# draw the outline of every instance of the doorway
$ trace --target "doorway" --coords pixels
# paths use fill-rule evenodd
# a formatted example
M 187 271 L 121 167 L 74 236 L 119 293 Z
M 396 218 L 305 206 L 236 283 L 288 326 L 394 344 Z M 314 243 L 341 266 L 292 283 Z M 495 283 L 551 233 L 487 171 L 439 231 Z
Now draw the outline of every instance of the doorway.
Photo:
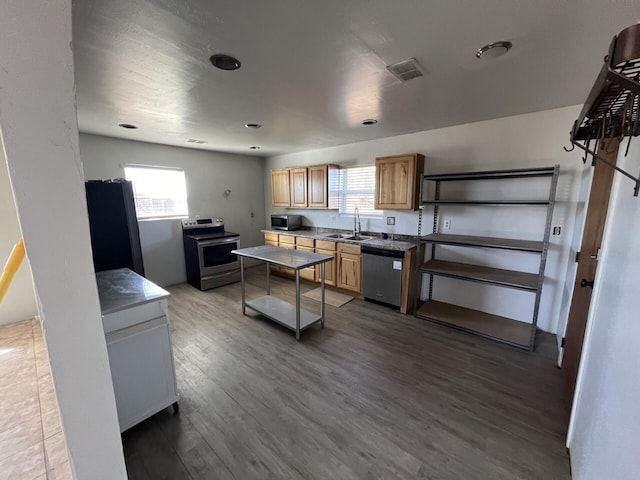
M 595 162 L 581 243 L 577 258 L 578 264 L 564 340 L 564 349 L 561 368 L 563 380 L 564 399 L 567 409 L 571 410 L 590 306 L 594 280 L 598 265 L 598 260 L 607 213 L 611 189 L 615 170 L 601 161 Z M 619 138 L 613 138 L 602 141 L 599 146 L 598 154 L 614 165 L 617 159 L 619 144 Z

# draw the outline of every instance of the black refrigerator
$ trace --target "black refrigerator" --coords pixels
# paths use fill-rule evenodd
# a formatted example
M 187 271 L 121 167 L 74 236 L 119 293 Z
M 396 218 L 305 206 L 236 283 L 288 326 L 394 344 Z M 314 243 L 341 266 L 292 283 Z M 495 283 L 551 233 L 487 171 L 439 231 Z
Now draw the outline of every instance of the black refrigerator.
M 92 180 L 85 183 L 95 272 L 121 268 L 129 268 L 144 277 L 144 270 L 140 240 L 133 193 L 132 182 L 119 179 L 117 180 Z

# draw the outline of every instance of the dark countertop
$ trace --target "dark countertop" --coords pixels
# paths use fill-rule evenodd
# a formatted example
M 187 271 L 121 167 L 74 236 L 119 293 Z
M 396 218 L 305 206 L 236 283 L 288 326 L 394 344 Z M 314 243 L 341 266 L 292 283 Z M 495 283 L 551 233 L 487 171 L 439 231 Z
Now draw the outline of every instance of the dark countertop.
M 340 231 L 326 231 L 306 230 L 286 231 L 265 229 L 261 231 L 265 233 L 280 234 L 312 239 L 354 244 L 365 246 L 369 246 L 386 250 L 407 251 L 416 247 L 416 243 L 404 240 L 400 240 L 382 239 L 378 237 L 362 241 L 358 241 L 348 240 L 344 238 L 333 238 L 329 236 L 341 233 Z M 369 233 L 363 233 L 364 236 L 369 236 Z M 376 235 L 372 233 L 371 235 Z

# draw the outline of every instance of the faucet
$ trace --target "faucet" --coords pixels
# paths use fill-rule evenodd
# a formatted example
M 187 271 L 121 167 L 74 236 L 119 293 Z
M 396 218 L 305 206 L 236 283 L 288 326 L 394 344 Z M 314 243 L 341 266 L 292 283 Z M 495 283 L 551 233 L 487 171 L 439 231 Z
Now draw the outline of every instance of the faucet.
M 361 227 L 358 207 L 354 207 L 354 231 L 353 236 L 358 236 L 361 232 Z

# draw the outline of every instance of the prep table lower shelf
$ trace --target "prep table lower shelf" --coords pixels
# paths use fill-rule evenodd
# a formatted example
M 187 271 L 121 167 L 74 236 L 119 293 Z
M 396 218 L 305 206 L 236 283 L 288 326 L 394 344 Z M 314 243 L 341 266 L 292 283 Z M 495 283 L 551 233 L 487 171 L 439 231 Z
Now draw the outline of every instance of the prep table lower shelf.
M 241 275 L 242 313 L 245 314 L 246 307 L 251 309 L 295 332 L 298 341 L 302 331 L 318 322 L 324 328 L 325 294 L 325 263 L 334 259 L 333 255 L 327 255 L 303 251 L 294 250 L 268 245 L 233 250 L 232 252 L 240 257 Z M 300 270 L 315 265 L 321 265 L 321 290 L 320 315 L 315 314 L 301 308 L 300 289 Z M 269 264 L 275 264 L 293 269 L 295 273 L 295 284 L 296 288 L 295 305 L 284 301 L 270 295 Z M 244 258 L 249 258 L 266 262 L 266 295 L 246 301 L 246 294 L 244 270 Z
M 245 306 L 286 327 L 295 331 L 296 327 L 296 306 L 280 299 L 269 295 L 265 295 L 254 299 L 245 301 Z M 318 315 L 300 308 L 300 332 L 316 323 L 322 321 L 322 317 Z

